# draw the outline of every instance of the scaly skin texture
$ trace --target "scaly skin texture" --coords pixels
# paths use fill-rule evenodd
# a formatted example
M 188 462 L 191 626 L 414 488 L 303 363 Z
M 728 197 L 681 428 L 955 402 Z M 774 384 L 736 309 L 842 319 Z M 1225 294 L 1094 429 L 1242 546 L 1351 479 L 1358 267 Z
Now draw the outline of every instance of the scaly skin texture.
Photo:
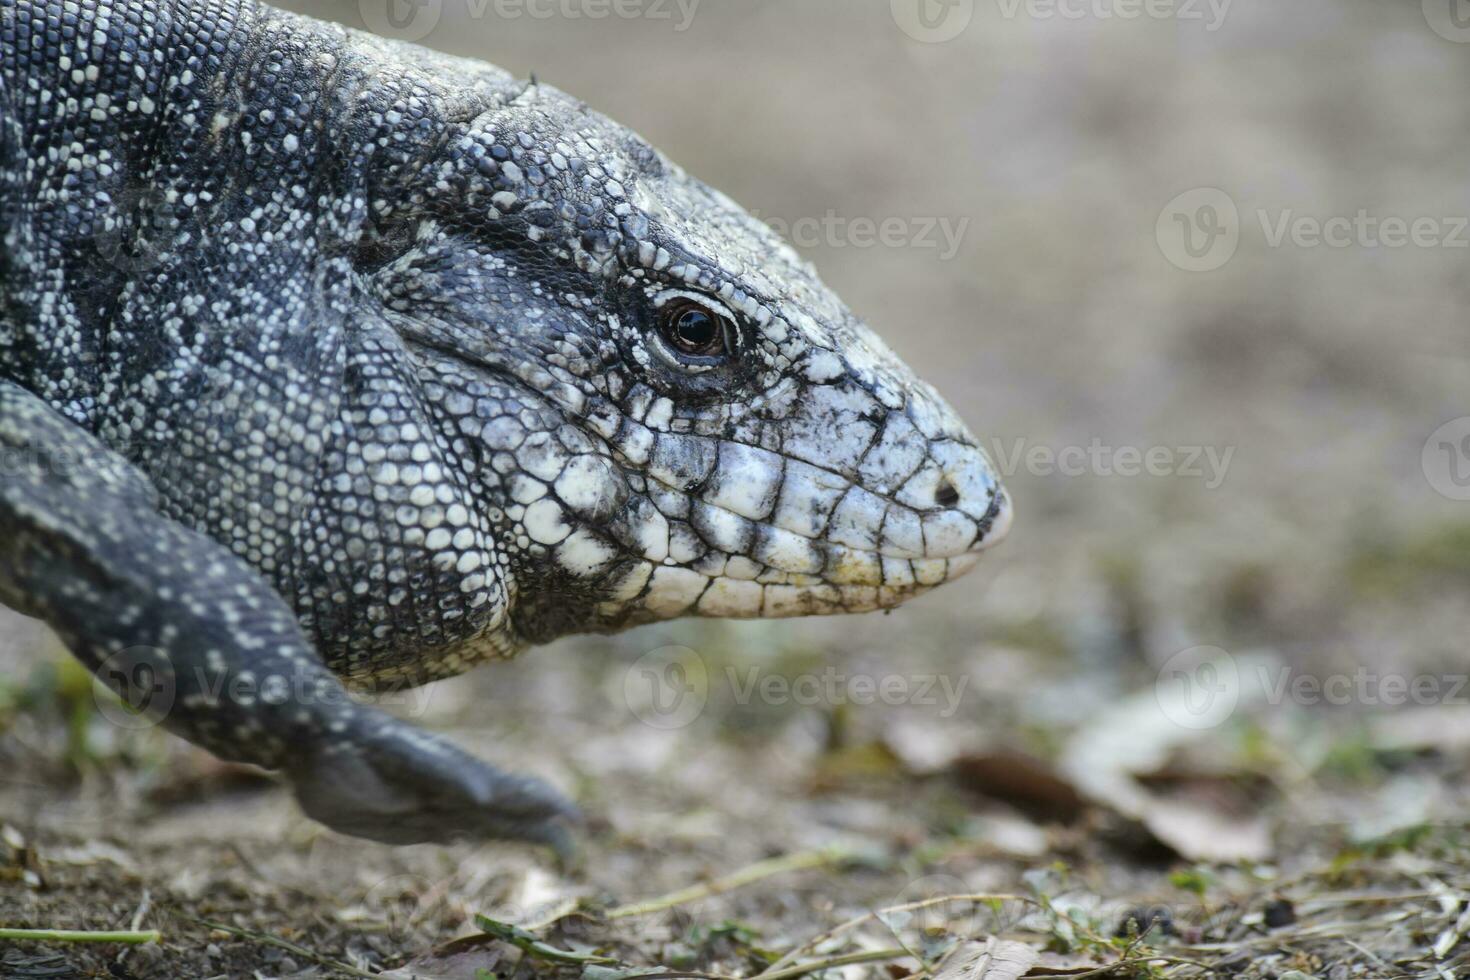
M 1009 503 L 975 439 L 934 391 L 911 374 L 769 229 L 624 129 L 561 92 L 498 71 L 238 0 L 0 0 L 0 601 L 47 621 L 103 679 L 181 734 L 223 756 L 283 770 L 309 814 L 346 833 L 399 842 L 494 835 L 562 843 L 573 808 L 538 780 L 501 775 L 440 740 L 343 697 L 342 680 L 362 688 L 424 682 L 571 632 L 613 630 L 678 616 L 783 616 L 886 608 L 964 572 L 1009 524 Z

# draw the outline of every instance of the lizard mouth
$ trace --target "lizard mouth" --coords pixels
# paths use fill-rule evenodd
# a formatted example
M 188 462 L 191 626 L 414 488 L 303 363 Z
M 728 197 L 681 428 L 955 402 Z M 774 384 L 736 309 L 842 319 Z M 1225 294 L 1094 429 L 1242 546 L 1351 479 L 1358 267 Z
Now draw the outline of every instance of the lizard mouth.
M 724 572 L 708 574 L 699 570 L 707 561 L 692 567 L 639 564 L 598 610 L 605 622 L 621 625 L 670 619 L 686 615 L 728 618 L 775 618 L 854 613 L 890 609 L 967 573 L 979 562 L 979 553 L 939 559 L 884 559 L 874 562 L 876 556 L 842 548 L 822 574 L 811 576 L 768 569 L 752 577 L 740 577 Z M 728 564 L 731 559 L 719 555 L 717 561 Z
M 998 484 L 986 510 L 976 523 L 973 535 L 959 550 L 937 554 L 917 554 L 899 549 L 863 548 L 820 537 L 801 536 L 767 521 L 749 521 L 730 509 L 707 504 L 729 521 L 748 524 L 747 547 L 723 553 L 715 547 L 698 559 L 683 565 L 666 563 L 634 569 L 602 612 L 613 618 L 664 619 L 691 614 L 729 618 L 771 618 L 859 612 L 894 608 L 907 600 L 960 577 L 976 567 L 982 552 L 1000 541 L 1009 529 L 1013 512 L 1008 494 Z M 685 492 L 645 472 L 647 476 L 674 494 Z

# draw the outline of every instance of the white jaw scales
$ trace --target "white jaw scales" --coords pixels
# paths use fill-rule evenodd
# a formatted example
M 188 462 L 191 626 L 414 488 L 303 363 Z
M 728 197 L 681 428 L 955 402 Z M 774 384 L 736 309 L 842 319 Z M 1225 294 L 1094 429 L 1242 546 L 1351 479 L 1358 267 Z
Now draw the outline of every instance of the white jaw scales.
M 625 417 L 604 424 L 608 450 L 548 459 L 546 440 L 521 458 L 524 465 L 545 472 L 548 492 L 538 488 L 521 519 L 529 540 L 545 547 L 567 575 L 601 583 L 606 592 L 594 611 L 603 629 L 687 615 L 745 618 L 860 612 L 891 607 L 970 571 L 982 551 L 1004 538 L 1011 520 L 1011 504 L 984 452 L 945 405 L 925 390 L 901 410 L 888 410 L 853 385 L 812 385 L 788 403 L 782 417 L 751 419 L 724 427 L 735 439 L 674 430 L 674 419 L 648 412 L 641 422 Z

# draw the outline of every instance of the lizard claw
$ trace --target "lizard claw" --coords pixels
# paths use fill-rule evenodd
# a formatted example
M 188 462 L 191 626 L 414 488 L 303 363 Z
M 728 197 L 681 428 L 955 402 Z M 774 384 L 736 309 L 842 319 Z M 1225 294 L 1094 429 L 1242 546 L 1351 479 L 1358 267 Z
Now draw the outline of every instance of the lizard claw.
M 436 843 L 491 839 L 517 840 L 546 845 L 566 864 L 576 853 L 574 827 L 582 822 L 579 809 L 563 795 L 539 778 L 503 773 L 440 738 L 396 721 L 378 720 L 367 732 L 347 733 L 310 750 L 304 758 L 288 767 L 287 774 L 301 807 L 312 818 L 341 833 L 391 844 Z

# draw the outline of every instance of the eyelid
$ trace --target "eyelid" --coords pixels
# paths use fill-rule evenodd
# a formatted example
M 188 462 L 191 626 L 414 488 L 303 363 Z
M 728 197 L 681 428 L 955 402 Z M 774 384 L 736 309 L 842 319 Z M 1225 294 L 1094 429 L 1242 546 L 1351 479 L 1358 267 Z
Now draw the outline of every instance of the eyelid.
M 689 290 L 674 288 L 670 288 L 661 291 L 653 298 L 653 305 L 655 309 L 661 308 L 672 300 L 685 299 L 698 303 L 709 308 L 711 312 L 715 313 L 725 318 L 732 324 L 739 324 L 739 319 L 735 313 L 719 300 L 707 294 Z

